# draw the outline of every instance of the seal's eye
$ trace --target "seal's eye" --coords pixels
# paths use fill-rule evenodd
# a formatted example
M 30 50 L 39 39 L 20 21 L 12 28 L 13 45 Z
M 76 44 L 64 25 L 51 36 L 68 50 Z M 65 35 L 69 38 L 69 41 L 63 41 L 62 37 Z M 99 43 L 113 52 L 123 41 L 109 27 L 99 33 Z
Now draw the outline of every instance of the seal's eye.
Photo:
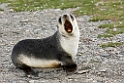
M 58 20 L 61 25 L 62 23 L 61 18 L 60 16 Z
M 73 21 L 74 19 L 74 18 L 71 14 L 70 16 Z

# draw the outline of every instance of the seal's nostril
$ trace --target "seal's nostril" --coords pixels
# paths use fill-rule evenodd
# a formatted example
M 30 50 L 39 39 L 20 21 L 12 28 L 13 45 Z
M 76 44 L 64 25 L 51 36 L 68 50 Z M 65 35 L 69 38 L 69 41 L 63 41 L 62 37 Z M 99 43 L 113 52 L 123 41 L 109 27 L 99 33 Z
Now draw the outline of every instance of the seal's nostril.
M 67 15 L 62 16 L 65 18 L 67 18 Z

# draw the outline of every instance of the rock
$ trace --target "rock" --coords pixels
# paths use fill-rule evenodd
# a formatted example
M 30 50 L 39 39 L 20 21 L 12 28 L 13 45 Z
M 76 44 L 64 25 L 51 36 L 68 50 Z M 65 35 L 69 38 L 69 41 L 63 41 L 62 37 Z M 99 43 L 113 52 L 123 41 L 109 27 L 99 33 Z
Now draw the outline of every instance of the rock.
M 81 74 L 89 72 L 89 70 L 80 70 L 76 72 L 79 74 Z
M 103 49 L 99 49 L 97 50 L 101 53 L 105 52 L 105 50 Z
M 107 68 L 105 67 L 101 67 L 98 69 L 100 72 L 104 72 L 107 71 Z
M 19 22 L 24 23 L 30 22 L 29 21 L 29 19 L 24 19 Z
M 102 57 L 107 57 L 111 55 L 107 53 L 106 53 L 101 54 Z
M 30 80 L 29 83 L 35 83 L 35 80 Z
M 117 28 L 113 28 L 113 31 L 117 31 Z
M 108 47 L 104 50 L 109 51 L 115 51 L 117 49 L 113 47 Z
M 41 29 L 35 29 L 34 32 L 36 34 L 40 34 L 41 33 Z
M 97 38 L 93 38 L 91 39 L 93 42 L 97 42 Z
M 124 55 L 124 47 L 123 45 L 119 53 L 119 54 Z
M 121 57 L 124 56 L 124 55 L 118 54 L 117 56 Z

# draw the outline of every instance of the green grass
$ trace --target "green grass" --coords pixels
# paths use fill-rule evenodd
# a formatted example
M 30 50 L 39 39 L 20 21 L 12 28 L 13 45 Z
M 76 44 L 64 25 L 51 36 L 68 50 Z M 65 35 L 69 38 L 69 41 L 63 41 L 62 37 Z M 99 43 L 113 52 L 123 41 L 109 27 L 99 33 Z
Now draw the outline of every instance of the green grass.
M 0 9 L 0 11 L 5 11 L 2 9 Z
M 118 26 L 114 26 L 114 24 L 103 24 L 99 25 L 99 28 L 107 28 L 107 29 L 104 34 L 100 34 L 99 33 L 98 38 L 104 37 L 106 37 L 104 38 L 109 37 L 107 38 L 112 37 L 115 35 L 124 33 L 124 26 L 123 28 L 124 25 L 123 24 Z M 116 29 L 116 30 L 115 31 L 115 29 Z
M 122 45 L 122 43 L 118 42 L 108 42 L 110 43 L 102 44 L 101 46 L 102 48 L 111 47 L 116 47 Z
M 124 8 L 124 1 L 122 0 L 106 0 L 108 1 L 104 0 L 100 0 L 104 2 L 97 7 L 105 9 L 103 10 L 100 12 L 101 11 L 96 11 L 97 13 L 97 15 L 93 15 L 95 16 L 89 21 L 107 20 L 106 19 L 112 20 L 114 23 L 115 24 L 103 24 L 99 25 L 99 28 L 107 28 L 106 32 L 104 34 L 100 34 L 98 35 L 99 39 L 101 37 L 111 37 L 117 34 L 121 34 L 124 33 L 124 12 L 123 14 Z M 116 28 L 118 30 L 115 31 L 112 29 Z M 93 20 L 96 18 L 98 20 Z
M 114 28 L 114 25 L 112 24 L 103 24 L 99 25 L 99 28 L 110 28 L 110 29 Z
M 110 20 L 109 19 L 102 17 L 98 17 L 94 16 L 88 21 L 90 22 L 94 22 L 106 20 Z
M 0 0 L 0 3 L 5 3 L 9 2 L 9 0 Z
M 79 3 L 83 0 L 72 0 L 74 1 L 70 0 L 8 0 L 10 4 L 9 7 L 13 9 L 18 12 L 23 11 L 35 11 L 44 9 L 53 8 L 67 9 L 68 8 L 75 8 L 83 5 L 81 4 L 83 3 Z M 3 3 L 4 0 L 2 0 Z M 1 0 L 0 1 L 1 2 Z
M 102 37 L 106 38 L 109 38 L 114 36 L 111 34 L 103 33 L 105 34 L 100 34 L 99 33 L 98 38 L 104 38 Z
M 124 0 L 95 0 L 93 4 L 89 3 L 90 4 L 89 6 L 91 7 L 85 6 L 81 7 L 80 9 L 74 12 L 75 14 L 80 15 L 84 14 L 88 15 L 92 15 L 92 18 L 88 21 L 92 22 L 91 21 L 93 22 L 105 20 L 111 20 L 115 23 L 113 24 L 103 24 L 99 25 L 99 28 L 107 28 L 107 31 L 103 34 L 99 34 L 98 36 L 99 38 L 104 37 L 112 37 L 117 34 L 121 34 L 124 33 Z M 114 31 L 113 28 L 117 28 L 117 31 Z
M 74 14 L 78 16 L 83 15 L 94 15 L 92 14 L 96 13 L 97 9 L 98 10 L 95 6 L 95 2 L 96 3 L 101 0 L 81 0 L 83 1 L 79 3 L 82 3 L 82 5 L 79 10 L 74 11 Z

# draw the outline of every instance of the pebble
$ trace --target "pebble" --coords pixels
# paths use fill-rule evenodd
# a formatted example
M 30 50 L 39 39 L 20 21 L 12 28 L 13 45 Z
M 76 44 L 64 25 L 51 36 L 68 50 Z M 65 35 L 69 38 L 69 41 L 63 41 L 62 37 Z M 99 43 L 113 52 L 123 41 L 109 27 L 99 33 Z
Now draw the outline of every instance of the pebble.
M 104 49 L 107 51 L 116 51 L 116 48 L 112 47 L 108 47 Z
M 124 56 L 124 55 L 118 54 L 117 56 L 121 57 Z
M 103 66 L 104 67 L 100 67 L 98 70 L 101 72 L 103 72 L 107 71 L 107 68 Z
M 99 49 L 97 50 L 101 53 L 105 52 L 105 50 L 103 49 Z
M 102 57 L 107 57 L 111 55 L 107 53 L 106 53 L 101 54 Z
M 80 70 L 76 73 L 81 74 L 89 72 L 89 70 Z
M 41 29 L 35 29 L 34 32 L 36 34 L 40 34 L 42 32 Z
M 35 83 L 35 80 L 30 80 L 29 83 Z

